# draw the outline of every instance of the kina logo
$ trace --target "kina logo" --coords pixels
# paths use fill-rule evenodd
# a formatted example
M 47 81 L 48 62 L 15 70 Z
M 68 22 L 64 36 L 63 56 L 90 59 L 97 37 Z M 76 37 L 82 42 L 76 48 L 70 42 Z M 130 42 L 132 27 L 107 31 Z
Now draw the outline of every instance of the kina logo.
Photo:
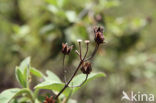
M 155 99 L 155 98 L 153 94 L 149 94 L 138 92 L 139 93 L 135 93 L 132 91 L 131 90 L 130 94 L 129 96 L 125 91 L 122 91 L 122 95 L 123 95 L 121 99 L 121 101 L 125 101 L 123 100 L 127 101 L 131 101 L 132 102 L 133 100 L 134 103 L 139 101 L 143 102 L 147 101 L 146 102 L 150 103 L 151 101 L 151 103 L 156 100 Z

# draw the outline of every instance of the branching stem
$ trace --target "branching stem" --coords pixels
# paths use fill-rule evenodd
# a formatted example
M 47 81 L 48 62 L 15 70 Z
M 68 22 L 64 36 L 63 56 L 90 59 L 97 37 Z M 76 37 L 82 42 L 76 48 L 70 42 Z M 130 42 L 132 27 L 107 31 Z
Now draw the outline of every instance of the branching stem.
M 96 44 L 95 48 L 90 57 L 84 60 L 85 61 L 91 60 L 95 55 L 99 47 L 99 44 Z
M 56 95 L 55 99 L 56 99 L 60 96 L 61 92 L 62 94 L 63 92 L 68 86 L 78 71 L 80 67 L 83 62 L 82 59 L 79 64 L 71 78 L 67 83 L 68 84 L 65 84 L 64 88 L 57 94 L 59 95 Z
M 63 71 L 64 75 L 63 73 L 64 77 L 64 81 L 66 85 L 66 72 L 67 72 L 65 68 L 65 64 L 64 66 L 65 62 L 65 59 L 66 55 L 64 55 L 63 58 Z
M 83 59 L 80 57 L 81 59 L 79 64 L 76 69 L 74 73 L 69 80 L 65 85 L 63 89 L 62 87 L 62 90 L 56 95 L 55 99 L 59 99 L 58 98 L 64 91 L 67 87 L 69 87 L 70 82 L 71 82 L 77 73 L 79 69 L 83 63 L 87 55 L 88 51 L 88 45 L 87 43 L 87 47 L 85 55 L 83 58 Z M 81 57 L 81 49 L 80 50 L 80 55 Z M 80 48 L 81 46 L 81 44 L 79 42 Z

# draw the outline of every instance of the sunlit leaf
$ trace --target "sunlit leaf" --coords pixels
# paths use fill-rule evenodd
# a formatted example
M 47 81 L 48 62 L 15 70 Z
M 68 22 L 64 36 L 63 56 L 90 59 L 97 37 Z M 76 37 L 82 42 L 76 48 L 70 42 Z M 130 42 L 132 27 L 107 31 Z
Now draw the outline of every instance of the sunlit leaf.
M 70 84 L 70 86 L 77 86 L 81 84 L 84 80 L 86 77 L 86 75 L 84 74 L 80 74 L 78 75 L 74 78 Z M 93 73 L 89 74 L 87 81 L 86 80 L 85 84 L 90 81 L 99 77 L 103 77 L 107 76 L 103 73 Z M 73 94 L 75 92 L 80 88 L 82 87 L 75 87 L 73 90 Z
M 10 89 L 3 91 L 0 95 L 0 103 L 8 103 L 15 95 L 16 97 L 16 94 L 22 89 L 16 88 L 12 88 L 14 89 Z
M 58 82 L 58 80 L 53 80 L 45 79 L 47 80 L 39 84 L 34 88 L 37 89 L 46 89 L 59 92 L 61 91 L 65 84 L 63 83 Z M 70 86 L 72 86 L 72 84 L 77 85 L 81 84 L 85 78 L 85 75 L 83 74 L 79 74 L 81 75 L 76 76 L 73 80 Z M 106 75 L 103 73 L 94 73 L 90 74 L 87 81 L 86 80 L 86 84 L 87 82 L 98 77 L 103 77 Z M 66 90 L 61 94 L 64 94 L 66 97 L 71 93 L 72 89 L 72 88 L 67 87 Z M 73 88 L 73 93 L 77 91 L 80 87 L 75 87 L 77 88 Z
M 17 103 L 15 102 L 20 103 L 30 103 L 31 101 L 29 97 L 21 97 L 23 98 L 19 98 L 16 102 L 14 101 L 10 103 Z M 15 100 L 16 100 L 16 99 L 15 98 Z
M 16 72 L 16 77 L 19 82 L 23 87 L 27 87 L 28 85 L 28 78 L 30 74 L 29 67 L 30 69 L 30 57 L 28 57 L 22 61 L 19 67 L 17 67 Z
M 48 70 L 47 72 L 46 72 L 48 76 L 46 78 L 44 75 L 45 80 L 47 81 L 51 81 L 55 83 L 62 83 L 58 76 L 56 75 L 52 72 Z
M 21 69 L 23 73 L 24 71 L 24 69 L 30 65 L 30 57 L 25 58 L 23 61 L 22 61 L 20 65 L 20 69 Z
M 67 19 L 71 22 L 75 22 L 77 19 L 76 12 L 72 11 L 67 11 L 66 14 Z
M 38 70 L 32 67 L 30 69 L 30 73 L 38 77 L 43 77 L 43 74 Z
M 35 103 L 42 103 L 37 99 L 36 98 Z
M 33 98 L 33 95 L 31 91 L 27 88 L 19 89 L 21 88 L 14 88 L 12 89 L 8 89 L 4 91 L 0 94 L 0 103 L 10 103 L 10 101 L 14 98 L 23 94 L 24 93 L 25 94 L 27 94 L 32 97 L 31 98 Z M 30 100 L 30 97 L 29 99 Z M 28 99 L 27 99 L 27 100 L 28 100 Z
M 64 87 L 64 83 L 62 83 L 60 79 L 58 79 L 60 78 L 56 76 L 53 72 L 49 71 L 46 72 L 47 74 L 46 78 L 44 75 L 44 77 L 45 81 L 41 83 L 36 86 L 35 85 L 35 89 L 46 89 L 54 91 L 58 91 L 58 92 Z M 68 96 L 69 92 L 70 94 L 71 89 L 69 88 L 68 88 L 62 93 L 66 96 Z
M 61 91 L 64 86 L 64 84 L 62 83 L 55 83 L 51 81 L 47 82 L 49 81 L 44 81 L 46 82 L 43 82 L 39 84 L 34 88 L 37 89 L 46 89 L 59 92 L 60 91 Z M 66 96 L 68 96 L 70 92 L 72 89 L 70 88 L 66 88 L 66 90 L 62 93 Z
M 18 68 L 20 67 L 16 67 L 16 73 L 15 71 L 16 77 L 16 78 L 20 84 L 24 87 L 26 87 L 26 80 L 25 80 L 23 75 L 20 69 Z
M 77 101 L 72 99 L 69 99 L 67 103 L 77 103 Z
M 75 85 L 79 85 L 83 82 L 86 77 L 86 75 L 84 74 L 80 74 L 75 77 L 74 78 L 70 84 L 70 86 Z M 89 74 L 88 78 L 86 82 L 86 83 L 91 80 L 99 77 L 105 77 L 105 74 L 103 73 L 93 73 Z

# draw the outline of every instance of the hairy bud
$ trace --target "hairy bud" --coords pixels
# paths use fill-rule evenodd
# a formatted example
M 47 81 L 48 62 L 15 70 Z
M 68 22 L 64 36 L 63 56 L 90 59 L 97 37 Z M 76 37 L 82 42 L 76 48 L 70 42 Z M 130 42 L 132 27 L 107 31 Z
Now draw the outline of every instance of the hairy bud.
M 90 73 L 92 70 L 91 63 L 90 62 L 86 62 L 82 64 L 82 66 L 81 71 L 85 74 L 90 74 Z
M 62 43 L 62 52 L 64 55 L 68 55 L 72 49 L 74 47 L 72 46 L 68 46 L 67 43 Z
M 47 96 L 44 102 L 45 103 L 55 103 L 55 100 L 54 100 L 52 95 L 50 98 Z
M 104 42 L 103 29 L 102 27 L 94 27 L 94 32 L 95 36 L 94 40 L 95 40 L 97 44 L 100 44 Z

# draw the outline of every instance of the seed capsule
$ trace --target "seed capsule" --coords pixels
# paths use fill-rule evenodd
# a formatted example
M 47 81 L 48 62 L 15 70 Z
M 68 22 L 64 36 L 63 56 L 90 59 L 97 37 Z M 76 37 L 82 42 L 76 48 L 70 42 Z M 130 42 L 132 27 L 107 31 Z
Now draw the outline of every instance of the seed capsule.
M 103 29 L 102 27 L 94 27 L 94 32 L 95 36 L 94 40 L 95 40 L 97 44 L 100 44 L 104 42 Z
M 81 70 L 84 74 L 90 74 L 90 73 L 92 70 L 91 63 L 89 62 L 85 62 L 87 63 L 83 63 Z
M 71 51 L 73 46 L 68 46 L 67 43 L 62 43 L 62 52 L 64 55 L 68 55 Z

